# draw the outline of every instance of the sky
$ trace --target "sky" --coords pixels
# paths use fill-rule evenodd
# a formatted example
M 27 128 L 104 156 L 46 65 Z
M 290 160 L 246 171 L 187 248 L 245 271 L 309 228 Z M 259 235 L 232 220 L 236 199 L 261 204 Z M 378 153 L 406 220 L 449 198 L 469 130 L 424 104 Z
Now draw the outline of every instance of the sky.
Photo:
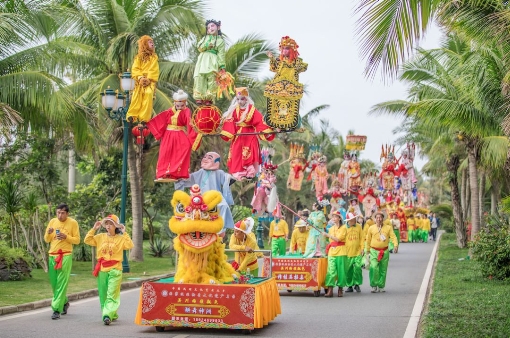
M 373 79 L 367 79 L 363 73 L 365 62 L 360 55 L 360 50 L 355 33 L 355 19 L 354 9 L 359 0 L 317 0 L 313 1 L 295 0 L 258 0 L 254 1 L 230 0 L 214 0 L 209 2 L 205 17 L 209 19 L 222 20 L 222 31 L 233 41 L 252 33 L 257 33 L 277 46 L 282 36 L 288 35 L 298 43 L 300 56 L 308 65 L 308 70 L 300 75 L 300 82 L 305 84 L 308 93 L 302 99 L 300 113 L 303 114 L 320 105 L 327 104 L 331 107 L 320 114 L 319 118 L 329 120 L 330 126 L 337 130 L 345 137 L 349 130 L 354 130 L 355 134 L 368 136 L 365 150 L 361 152 L 360 159 L 369 159 L 378 164 L 382 144 L 391 144 L 399 136 L 393 134 L 392 130 L 401 123 L 401 119 L 387 116 L 368 116 L 369 109 L 377 103 L 398 99 L 407 99 L 406 87 L 397 81 L 384 82 L 379 74 Z M 434 25 L 428 31 L 426 37 L 419 45 L 423 48 L 435 48 L 439 46 L 442 32 Z M 426 163 L 426 159 L 417 158 L 414 165 L 419 169 Z M 396 149 L 396 155 L 401 152 Z

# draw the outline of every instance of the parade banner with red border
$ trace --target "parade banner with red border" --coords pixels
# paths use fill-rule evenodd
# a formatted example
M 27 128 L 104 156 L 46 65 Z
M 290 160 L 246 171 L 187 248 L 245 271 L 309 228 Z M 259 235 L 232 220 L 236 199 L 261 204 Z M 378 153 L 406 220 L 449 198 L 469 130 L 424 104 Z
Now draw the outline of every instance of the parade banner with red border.
M 314 291 L 319 291 L 322 286 L 323 288 L 327 267 L 327 258 L 272 258 L 272 275 L 276 280 L 278 290 Z M 271 262 L 268 256 L 264 258 L 263 272 L 264 276 L 268 276 Z
M 144 325 L 180 327 L 209 328 L 245 329 L 254 329 L 255 295 L 255 285 L 246 284 L 232 285 L 223 285 L 183 284 L 148 282 L 142 285 L 141 296 L 141 318 L 139 324 Z

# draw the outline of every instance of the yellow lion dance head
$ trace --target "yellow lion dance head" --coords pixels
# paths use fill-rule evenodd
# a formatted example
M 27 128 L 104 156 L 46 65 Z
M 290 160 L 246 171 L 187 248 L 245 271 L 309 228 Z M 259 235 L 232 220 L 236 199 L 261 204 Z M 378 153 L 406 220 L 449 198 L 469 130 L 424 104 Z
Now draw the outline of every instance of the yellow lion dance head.
M 191 186 L 190 195 L 182 191 L 175 191 L 171 203 L 174 209 L 174 215 L 169 222 L 170 231 L 178 235 L 174 240 L 174 248 L 179 254 L 178 266 L 174 280 L 179 283 L 204 283 L 213 284 L 231 281 L 236 271 L 227 262 L 227 257 L 224 253 L 224 245 L 217 235 L 223 228 L 223 219 L 219 216 L 218 205 L 222 200 L 222 194 L 217 191 L 208 191 L 202 194 L 198 185 Z

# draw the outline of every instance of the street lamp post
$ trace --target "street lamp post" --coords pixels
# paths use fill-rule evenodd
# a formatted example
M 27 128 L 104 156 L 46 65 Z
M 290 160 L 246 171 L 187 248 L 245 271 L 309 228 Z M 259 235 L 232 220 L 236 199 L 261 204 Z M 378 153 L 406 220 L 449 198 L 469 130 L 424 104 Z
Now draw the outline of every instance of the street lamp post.
M 262 249 L 264 248 L 263 235 L 263 229 L 262 220 L 261 222 L 259 218 L 257 229 L 256 227 L 257 239 L 257 245 L 258 245 L 260 249 Z
M 122 119 L 123 125 L 123 155 L 121 177 L 121 182 L 122 186 L 121 191 L 121 200 L 120 223 L 125 225 L 126 215 L 127 185 L 127 162 L 129 129 L 129 125 L 126 119 L 126 114 L 129 108 L 130 102 L 130 93 L 134 88 L 135 84 L 133 79 L 131 78 L 131 74 L 128 70 L 120 76 L 121 87 L 124 92 L 124 94 L 116 92 L 109 88 L 102 93 L 102 104 L 111 119 L 118 121 Z M 127 250 L 123 250 L 123 255 L 122 268 L 125 273 L 130 272 L 130 269 L 127 254 Z

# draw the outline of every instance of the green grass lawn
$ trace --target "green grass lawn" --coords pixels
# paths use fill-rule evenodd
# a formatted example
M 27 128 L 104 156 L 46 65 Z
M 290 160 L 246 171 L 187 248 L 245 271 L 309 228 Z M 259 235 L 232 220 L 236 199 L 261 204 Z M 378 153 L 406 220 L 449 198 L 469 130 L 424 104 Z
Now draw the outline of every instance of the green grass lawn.
M 490 280 L 482 277 L 477 262 L 470 260 L 458 260 L 467 256 L 468 249 L 459 249 L 456 245 L 454 234 L 444 234 L 441 239 L 437 264 L 435 274 L 433 289 L 427 311 L 423 317 L 421 337 L 446 337 L 450 338 L 459 337 L 510 337 L 510 303 L 508 295 L 510 288 L 510 281 L 500 281 Z
M 36 269 L 32 271 L 32 278 L 27 279 L 20 281 L 10 281 L 0 282 L 0 307 L 4 306 L 15 305 L 51 298 L 52 294 L 48 274 L 41 269 Z M 130 268 L 130 273 L 123 273 L 123 282 L 137 279 L 144 278 L 166 274 L 175 271 L 169 256 L 161 258 L 155 258 L 145 252 L 143 262 L 129 262 Z M 68 289 L 69 294 L 97 288 L 96 278 L 92 274 L 92 262 L 81 262 L 73 261 L 73 264 Z

